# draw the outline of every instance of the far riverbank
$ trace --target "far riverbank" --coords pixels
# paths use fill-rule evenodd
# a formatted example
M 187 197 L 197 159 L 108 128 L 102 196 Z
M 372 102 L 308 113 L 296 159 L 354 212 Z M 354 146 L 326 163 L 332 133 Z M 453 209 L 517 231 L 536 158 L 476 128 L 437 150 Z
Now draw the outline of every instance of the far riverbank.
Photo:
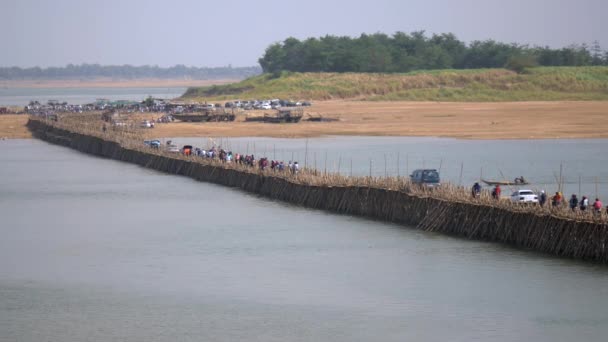
M 243 121 L 248 114 L 260 115 L 265 111 L 255 111 L 239 114 L 235 122 L 210 123 L 189 123 L 175 122 L 167 124 L 158 124 L 155 129 L 147 131 L 147 136 L 152 138 L 173 137 L 260 137 L 293 138 L 329 136 L 401 136 L 424 137 L 447 137 L 461 139 L 503 140 L 518 139 L 587 139 L 608 138 L 608 102 L 603 101 L 466 103 L 412 102 L 401 101 L 395 102 L 374 102 L 337 100 L 316 102 L 305 110 L 305 119 L 308 115 L 340 118 L 335 122 L 309 122 L 305 121 L 295 124 L 268 124 Z M 0 137 L 17 138 L 26 138 L 30 135 L 25 126 L 28 117 L 21 115 L 2 115 L 0 119 Z M 163 114 L 156 113 L 139 115 L 133 119 L 135 124 L 140 119 L 154 119 Z

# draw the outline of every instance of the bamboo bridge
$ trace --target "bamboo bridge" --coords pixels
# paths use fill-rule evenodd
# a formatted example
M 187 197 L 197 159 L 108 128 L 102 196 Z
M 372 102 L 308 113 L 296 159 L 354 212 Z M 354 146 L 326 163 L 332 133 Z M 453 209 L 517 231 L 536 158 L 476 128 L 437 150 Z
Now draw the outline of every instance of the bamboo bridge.
M 80 130 L 63 126 L 57 123 L 37 118 L 30 118 L 27 125 L 35 137 L 51 143 L 71 148 L 87 154 L 133 163 L 157 171 L 189 177 L 198 180 L 236 188 L 268 198 L 314 209 L 318 209 L 336 213 L 363 217 L 415 227 L 422 230 L 473 239 L 500 243 L 523 249 L 532 250 L 556 256 L 602 263 L 608 263 L 608 222 L 604 219 L 595 219 L 570 217 L 546 211 L 496 205 L 491 202 L 451 199 L 427 193 L 417 193 L 406 188 L 382 186 L 370 180 L 366 183 L 362 182 L 317 184 L 297 177 L 281 176 L 271 172 L 234 167 L 217 162 L 207 162 L 196 158 L 160 152 L 134 143 L 129 144 L 128 140 L 112 139 L 94 131 Z

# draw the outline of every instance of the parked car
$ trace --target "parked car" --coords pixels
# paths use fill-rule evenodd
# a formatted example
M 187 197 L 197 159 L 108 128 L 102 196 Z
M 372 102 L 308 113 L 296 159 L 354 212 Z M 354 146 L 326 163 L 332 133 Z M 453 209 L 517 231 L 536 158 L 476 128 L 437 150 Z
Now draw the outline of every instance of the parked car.
M 153 128 L 154 126 L 153 122 L 149 121 L 150 120 L 145 120 L 140 123 L 140 127 L 143 128 Z
M 538 203 L 538 195 L 531 190 L 524 189 L 520 189 L 512 193 L 511 197 L 511 201 L 519 203 Z
M 144 143 L 145 145 L 153 148 L 160 148 L 161 144 L 160 140 L 148 140 L 144 141 Z
M 412 183 L 429 187 L 435 187 L 440 186 L 440 177 L 438 171 L 435 169 L 418 169 L 413 171 L 410 177 Z
M 261 104 L 260 107 L 260 109 L 264 109 L 267 110 L 272 109 L 272 106 L 269 104 Z

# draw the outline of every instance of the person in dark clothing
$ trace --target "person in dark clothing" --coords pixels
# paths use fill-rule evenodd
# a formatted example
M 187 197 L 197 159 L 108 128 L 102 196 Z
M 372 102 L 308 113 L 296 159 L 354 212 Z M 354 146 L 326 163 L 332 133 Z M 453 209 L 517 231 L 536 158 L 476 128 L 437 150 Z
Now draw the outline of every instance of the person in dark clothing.
M 544 206 L 547 200 L 547 196 L 544 190 L 542 190 L 539 198 L 539 202 L 540 206 Z
M 478 198 L 480 196 L 481 188 L 480 184 L 477 182 L 473 185 L 472 190 L 472 197 L 474 198 Z
M 587 196 L 583 196 L 581 201 L 580 202 L 580 209 L 581 211 L 585 211 L 587 208 L 589 204 L 589 202 Z
M 578 206 L 579 202 L 577 196 L 574 194 L 573 193 L 569 202 L 569 205 L 572 211 L 575 211 Z

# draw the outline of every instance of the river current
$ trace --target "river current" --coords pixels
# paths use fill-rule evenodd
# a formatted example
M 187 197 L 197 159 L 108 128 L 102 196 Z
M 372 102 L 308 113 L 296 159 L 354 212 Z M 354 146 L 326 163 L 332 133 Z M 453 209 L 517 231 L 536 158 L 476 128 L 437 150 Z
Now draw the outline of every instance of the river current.
M 302 208 L 261 198 L 233 189 L 197 182 L 184 177 L 161 174 L 134 165 L 93 157 L 35 140 L 0 140 L 0 341 L 407 341 L 517 341 L 603 341 L 608 331 L 608 268 L 519 250 L 494 244 L 447 237 L 400 226 Z

